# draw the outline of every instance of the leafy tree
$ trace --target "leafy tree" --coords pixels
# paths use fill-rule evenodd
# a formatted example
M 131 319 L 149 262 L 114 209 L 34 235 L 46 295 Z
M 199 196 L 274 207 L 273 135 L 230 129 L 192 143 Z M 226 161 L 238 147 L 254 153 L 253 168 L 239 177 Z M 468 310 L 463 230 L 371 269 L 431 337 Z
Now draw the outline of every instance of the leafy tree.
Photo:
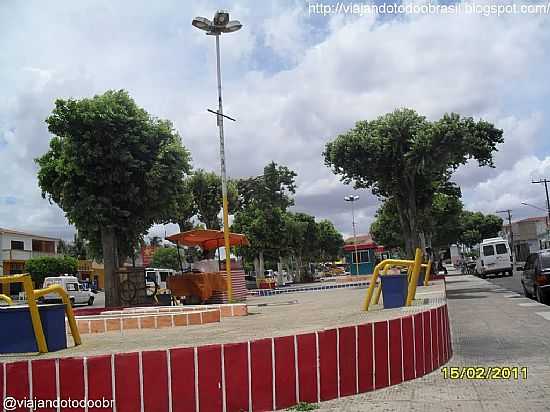
M 273 254 L 281 256 L 281 249 L 285 246 L 285 217 L 286 211 L 294 202 L 291 195 L 295 193 L 295 184 L 294 180 L 296 173 L 284 166 L 278 166 L 274 161 L 265 166 L 263 175 L 240 180 L 237 183 L 239 198 L 239 208 L 236 212 L 232 227 L 233 231 L 246 234 L 250 241 L 251 247 L 245 249 L 242 253 L 249 257 L 257 257 L 256 270 L 260 275 L 264 273 L 264 252 L 270 250 Z
M 151 246 L 160 247 L 162 244 L 162 239 L 158 236 L 151 236 L 153 237 L 149 238 L 149 245 Z
M 479 244 L 483 239 L 496 237 L 502 229 L 503 220 L 498 216 L 490 214 L 486 215 L 480 212 L 476 212 L 464 211 L 461 215 L 460 219 L 461 223 L 459 241 L 469 247 Z
M 176 248 L 167 247 L 165 248 L 158 248 L 155 252 L 153 256 L 151 266 L 157 268 L 161 268 L 172 269 L 178 271 L 181 269 L 180 264 L 180 258 L 184 261 L 183 251 L 180 250 L 180 257 L 178 257 L 178 252 Z
M 152 224 L 166 222 L 166 216 L 174 215 L 178 200 L 185 189 L 183 182 L 184 175 L 190 171 L 190 156 L 170 122 L 152 117 L 132 100 L 126 91 L 119 90 L 79 100 L 67 99 L 57 99 L 53 113 L 46 119 L 49 131 L 53 134 L 48 152 L 36 160 L 39 166 L 38 179 L 43 195 L 59 205 L 64 211 L 68 219 L 97 249 L 100 244 L 105 270 L 106 306 L 117 306 L 120 300 L 114 275 L 117 262 L 122 255 L 130 253 Z
M 195 209 L 188 207 L 188 216 L 192 210 L 197 212 L 199 220 L 204 223 L 207 229 L 213 229 L 217 230 L 221 229 L 221 220 L 218 216 L 222 208 L 222 195 L 221 178 L 215 172 L 209 172 L 199 169 L 193 173 L 189 179 L 188 184 L 194 200 Z M 234 212 L 238 205 L 237 189 L 235 182 L 228 181 L 228 201 L 229 213 Z
M 397 202 L 392 198 L 390 198 L 385 200 L 375 214 L 375 219 L 370 227 L 370 232 L 374 240 L 379 244 L 391 249 L 396 248 L 404 248 L 404 241 L 401 229 L 397 207 Z
M 327 144 L 324 153 L 325 163 L 348 184 L 353 182 L 356 188 L 370 188 L 375 195 L 385 198 L 393 198 L 397 204 L 397 210 L 406 250 L 408 255 L 412 256 L 416 247 L 424 247 L 430 243 L 430 233 L 426 233 L 422 224 L 423 220 L 430 216 L 434 195 L 438 187 L 447 181 L 454 170 L 471 159 L 477 160 L 480 166 L 493 166 L 493 154 L 498 144 L 503 142 L 502 131 L 483 120 L 475 121 L 469 117 L 462 117 L 454 113 L 444 115 L 440 120 L 431 122 L 411 109 L 399 109 L 370 121 L 358 121 L 354 128 L 339 136 Z
M 26 271 L 31 275 L 31 277 L 37 288 L 42 287 L 43 282 L 46 277 L 63 275 L 64 274 L 76 274 L 77 270 L 78 262 L 76 258 L 68 256 L 45 256 L 30 259 L 26 261 L 25 266 Z
M 168 219 L 174 223 L 178 224 L 181 233 L 182 232 L 193 229 L 193 225 L 192 218 L 197 214 L 197 208 L 191 187 L 191 178 L 185 178 L 183 183 L 184 187 L 184 191 L 180 194 L 174 216 L 172 216 Z
M 341 253 L 342 246 L 343 248 L 344 240 L 341 233 L 334 227 L 333 223 L 328 220 L 322 220 L 316 225 L 318 226 L 319 240 L 318 239 L 319 245 L 320 257 L 322 261 L 330 260 L 331 261 L 337 260 Z

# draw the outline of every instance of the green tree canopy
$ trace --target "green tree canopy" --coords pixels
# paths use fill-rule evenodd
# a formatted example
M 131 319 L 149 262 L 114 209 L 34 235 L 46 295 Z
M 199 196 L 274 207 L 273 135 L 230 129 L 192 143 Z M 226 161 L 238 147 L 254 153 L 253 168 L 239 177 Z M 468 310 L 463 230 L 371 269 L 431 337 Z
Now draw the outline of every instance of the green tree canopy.
M 35 288 L 41 288 L 46 277 L 51 277 L 66 274 L 76 274 L 77 270 L 78 262 L 76 258 L 69 256 L 45 256 L 30 259 L 26 261 L 25 266 L 26 271 L 30 274 L 32 279 L 35 284 Z
M 321 221 L 316 225 L 318 226 L 319 240 L 318 239 L 319 244 L 320 258 L 324 261 L 328 260 L 332 261 L 337 260 L 341 253 L 341 249 L 344 244 L 344 240 L 342 234 L 334 227 L 333 223 L 326 219 Z
M 194 208 L 188 207 L 189 214 L 193 211 L 197 213 L 198 219 L 205 224 L 206 228 L 220 230 L 222 221 L 219 217 L 222 206 L 222 189 L 220 176 L 213 172 L 208 172 L 202 169 L 199 169 L 190 176 L 188 183 L 194 202 Z M 234 182 L 228 180 L 228 203 L 229 213 L 233 213 L 238 206 L 237 186 Z
M 464 211 L 461 215 L 460 219 L 461 223 L 459 241 L 469 247 L 473 246 L 480 243 L 484 239 L 496 237 L 502 229 L 503 221 L 501 217 L 491 214 L 485 215 L 480 212 L 476 212 Z
M 370 121 L 358 121 L 354 128 L 339 136 L 327 144 L 324 152 L 325 162 L 346 183 L 354 183 L 356 188 L 370 188 L 374 194 L 384 198 L 391 198 L 395 199 L 407 254 L 412 256 L 416 247 L 422 247 L 429 243 L 430 233 L 425 233 L 422 223 L 423 219 L 431 214 L 434 195 L 438 187 L 448 180 L 453 171 L 471 159 L 477 160 L 480 166 L 493 166 L 493 154 L 497 149 L 497 145 L 503 142 L 502 130 L 496 129 L 492 124 L 482 120 L 476 121 L 469 117 L 462 117 L 454 113 L 446 114 L 439 120 L 432 122 L 410 109 L 399 109 Z
M 181 270 L 180 265 L 180 258 L 184 261 L 183 251 L 180 251 L 181 255 L 178 258 L 178 252 L 176 248 L 166 247 L 161 247 L 156 250 L 153 256 L 151 266 L 155 268 L 161 268 L 172 269 L 177 271 Z
M 166 216 L 176 215 L 177 203 L 185 189 L 183 178 L 190 170 L 190 154 L 182 145 L 180 138 L 169 121 L 154 118 L 136 104 L 126 91 L 108 91 L 92 98 L 57 100 L 53 112 L 46 120 L 49 131 L 55 136 L 51 139 L 49 151 L 37 160 L 39 166 L 38 179 L 43 195 L 60 206 L 71 223 L 92 243 L 101 244 L 105 271 L 106 306 L 119 305 L 119 298 L 114 272 L 117 261 L 116 257 L 134 250 L 140 239 L 153 224 L 166 222 Z

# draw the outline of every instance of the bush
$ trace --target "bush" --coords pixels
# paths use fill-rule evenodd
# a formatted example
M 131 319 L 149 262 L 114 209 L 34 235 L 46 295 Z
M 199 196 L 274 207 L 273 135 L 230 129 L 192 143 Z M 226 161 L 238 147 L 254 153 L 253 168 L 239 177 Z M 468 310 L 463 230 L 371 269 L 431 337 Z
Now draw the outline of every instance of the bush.
M 180 265 L 178 256 L 178 252 L 176 248 L 158 248 L 155 252 L 152 259 L 151 267 L 157 268 L 168 269 L 172 269 L 178 271 L 180 270 Z M 182 260 L 184 259 L 184 256 L 181 256 Z M 182 253 L 182 251 L 179 252 Z
M 45 277 L 54 276 L 58 276 L 64 274 L 76 274 L 77 270 L 78 262 L 76 258 L 68 256 L 57 256 L 55 257 L 40 257 L 31 259 L 26 262 L 26 272 L 30 274 L 36 288 L 41 288 Z

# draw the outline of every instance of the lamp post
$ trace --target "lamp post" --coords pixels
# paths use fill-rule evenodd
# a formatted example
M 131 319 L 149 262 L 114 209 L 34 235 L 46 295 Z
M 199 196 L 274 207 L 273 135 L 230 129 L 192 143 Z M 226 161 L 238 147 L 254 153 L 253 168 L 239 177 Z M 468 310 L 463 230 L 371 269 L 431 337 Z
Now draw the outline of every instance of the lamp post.
M 356 270 L 356 274 L 359 275 L 359 262 L 357 246 L 356 233 L 356 228 L 354 214 L 354 202 L 358 200 L 360 196 L 356 195 L 350 195 L 344 197 L 344 200 L 351 203 L 352 217 L 352 224 L 353 232 L 354 244 L 355 256 Z
M 225 161 L 224 138 L 223 121 L 224 117 L 235 120 L 223 115 L 221 77 L 220 60 L 220 46 L 219 38 L 222 33 L 228 33 L 238 31 L 242 26 L 239 21 L 230 21 L 228 12 L 220 10 L 216 12 L 212 21 L 203 17 L 197 17 L 192 21 L 192 25 L 202 30 L 206 31 L 206 34 L 215 36 L 216 42 L 217 80 L 218 92 L 218 109 L 215 113 L 217 118 L 217 125 L 219 129 L 222 190 L 224 240 L 226 263 L 227 283 L 228 301 L 232 302 L 232 289 L 229 234 L 228 209 L 227 190 L 227 182 Z

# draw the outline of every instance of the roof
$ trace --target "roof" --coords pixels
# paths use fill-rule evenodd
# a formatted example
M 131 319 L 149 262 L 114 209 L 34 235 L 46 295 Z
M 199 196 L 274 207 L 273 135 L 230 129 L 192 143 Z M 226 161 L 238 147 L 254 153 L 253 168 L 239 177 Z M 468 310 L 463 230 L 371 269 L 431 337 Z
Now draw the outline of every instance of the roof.
M 369 234 L 362 235 L 358 235 L 355 237 L 356 239 L 357 244 L 366 244 L 374 242 L 372 236 L 369 232 Z M 351 243 L 352 245 L 354 242 L 354 237 L 350 237 L 345 239 L 345 243 L 347 244 Z
M 355 249 L 356 246 L 358 250 L 362 250 L 384 248 L 374 243 L 376 242 L 369 242 L 367 243 L 362 243 L 352 244 L 354 243 L 344 245 L 343 250 L 347 252 L 356 250 Z M 380 250 L 378 251 L 382 251 L 384 250 Z
M 0 227 L 0 233 L 7 233 L 31 237 L 44 239 L 53 240 L 59 241 L 61 239 L 51 237 L 34 234 L 32 234 L 27 232 L 23 232 L 15 230 Z
M 224 232 L 222 231 L 205 229 L 197 229 L 176 234 L 166 237 L 167 240 L 180 245 L 189 246 L 198 246 L 205 250 L 210 250 L 225 246 L 224 245 Z M 244 234 L 230 233 L 229 236 L 231 246 L 238 246 L 249 245 L 249 241 Z

